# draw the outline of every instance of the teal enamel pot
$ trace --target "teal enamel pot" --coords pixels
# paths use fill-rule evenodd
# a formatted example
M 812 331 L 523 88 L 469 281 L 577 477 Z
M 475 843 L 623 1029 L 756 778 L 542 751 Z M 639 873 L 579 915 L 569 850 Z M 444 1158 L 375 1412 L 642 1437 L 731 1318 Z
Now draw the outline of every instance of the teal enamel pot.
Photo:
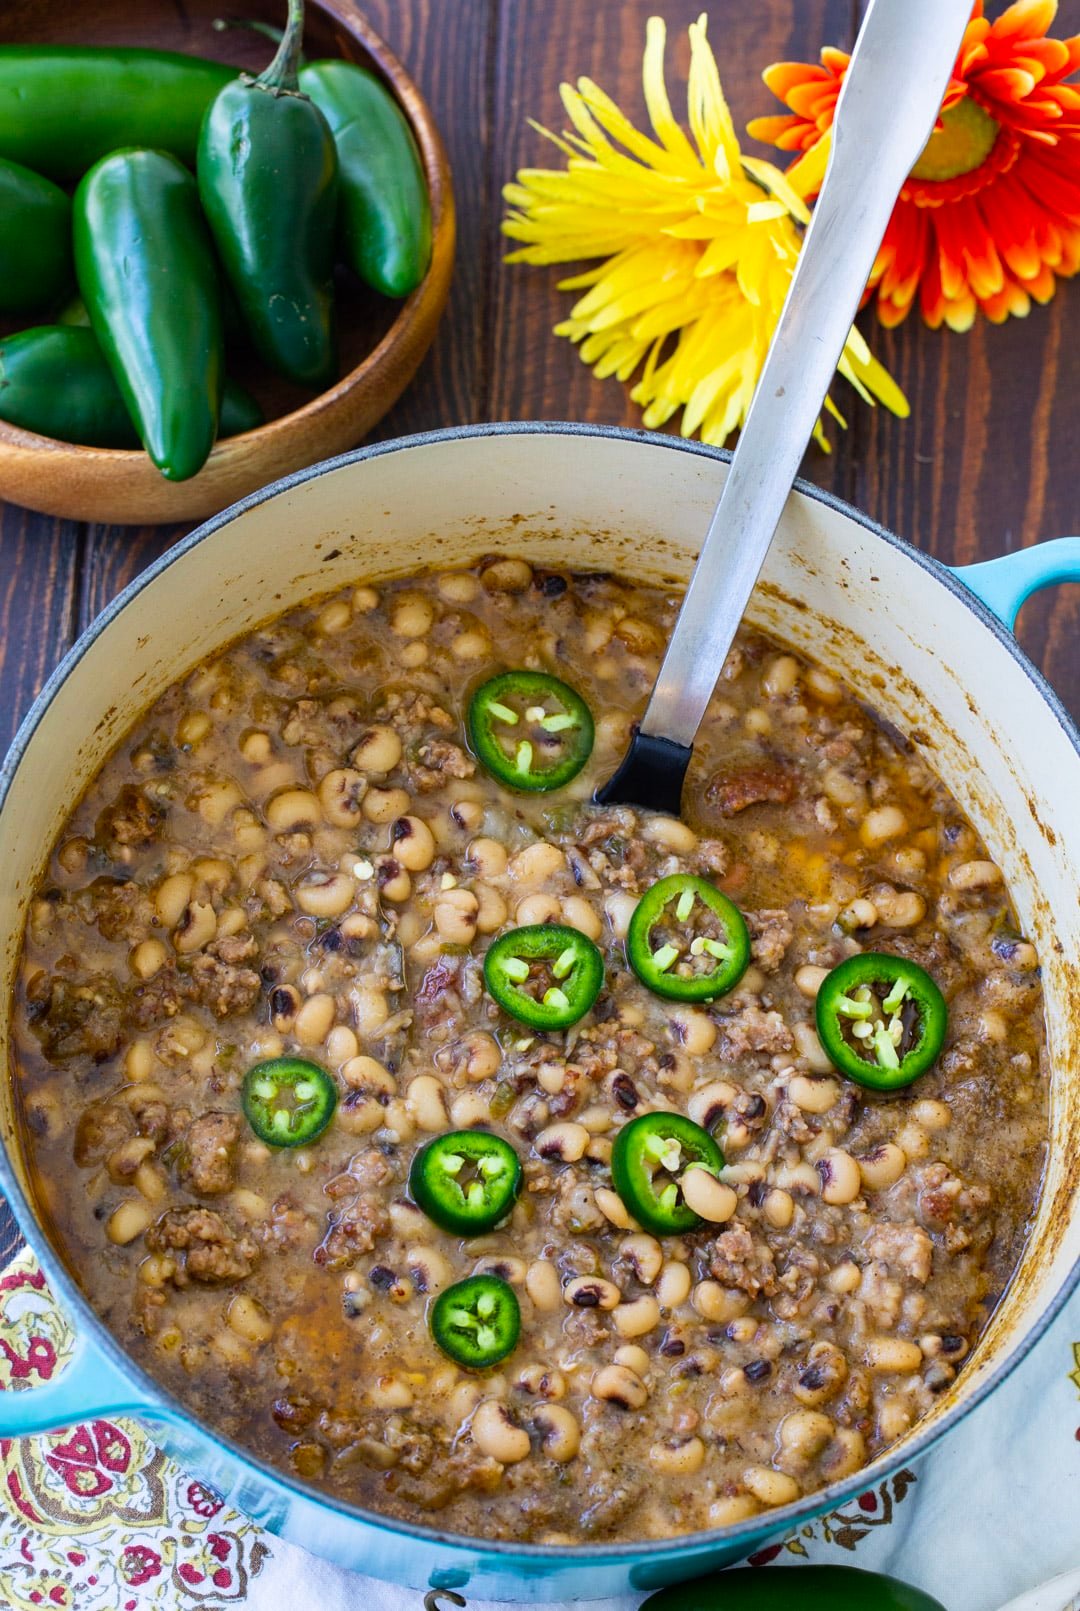
M 1080 736 L 1050 689 L 1018 649 L 1010 629 L 1019 602 L 1036 587 L 1080 576 L 1080 538 L 1062 539 L 954 573 L 835 500 L 803 485 L 791 498 L 750 609 L 752 622 L 834 669 L 903 731 L 965 808 L 1007 877 L 1022 924 L 1041 954 L 1053 1064 L 1052 1147 L 1041 1203 L 1022 1265 L 972 1358 L 930 1415 L 873 1466 L 824 1491 L 725 1530 L 637 1543 L 567 1547 L 493 1543 L 394 1521 L 339 1502 L 267 1467 L 193 1419 L 125 1355 L 92 1312 L 38 1220 L 13 1115 L 10 1080 L 2 1082 L 0 1182 L 79 1339 L 73 1363 L 44 1386 L 0 1395 L 0 1437 L 51 1429 L 91 1416 L 137 1415 L 187 1468 L 273 1532 L 335 1562 L 420 1589 L 439 1587 L 508 1600 L 583 1599 L 666 1584 L 733 1561 L 911 1462 L 982 1403 L 1035 1343 L 1076 1283 L 1080 1253 L 1080 990 Z M 95 622 L 54 673 L 21 729 L 0 777 L 0 923 L 4 1001 L 9 1001 L 26 908 L 56 833 L 97 767 L 147 705 L 198 662 L 279 611 L 349 582 L 463 563 L 494 549 L 520 553 L 543 565 L 620 570 L 647 581 L 688 576 L 726 472 L 725 456 L 667 437 L 565 425 L 509 425 L 453 431 L 380 444 L 298 473 L 212 518 L 136 579 Z

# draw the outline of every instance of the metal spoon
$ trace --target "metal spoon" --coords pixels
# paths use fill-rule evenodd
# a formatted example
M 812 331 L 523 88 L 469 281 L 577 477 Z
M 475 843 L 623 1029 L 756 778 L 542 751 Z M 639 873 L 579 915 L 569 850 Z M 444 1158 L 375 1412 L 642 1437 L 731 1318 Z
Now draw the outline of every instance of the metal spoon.
M 764 368 L 643 719 L 617 772 L 595 795 L 598 802 L 637 804 L 677 815 L 695 737 L 764 560 L 836 368 L 899 191 L 932 133 L 971 11 L 970 0 L 870 0 L 837 105 L 827 172 Z

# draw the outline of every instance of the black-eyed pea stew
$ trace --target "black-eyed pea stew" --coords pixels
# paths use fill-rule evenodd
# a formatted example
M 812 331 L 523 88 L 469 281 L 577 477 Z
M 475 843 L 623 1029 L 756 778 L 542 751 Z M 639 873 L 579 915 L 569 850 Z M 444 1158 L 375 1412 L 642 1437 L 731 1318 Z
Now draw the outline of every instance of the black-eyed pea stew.
M 591 803 L 642 710 L 679 597 L 614 577 L 544 571 L 511 554 L 453 573 L 352 588 L 267 624 L 170 688 L 105 764 L 62 834 L 29 915 L 19 989 L 15 1070 L 26 1143 L 43 1209 L 91 1301 L 128 1348 L 200 1418 L 311 1483 L 381 1511 L 474 1534 L 552 1542 L 653 1537 L 741 1521 L 853 1473 L 915 1424 L 960 1371 L 1018 1260 L 1038 1190 L 1047 1133 L 1047 1072 L 1037 954 L 1018 929 L 999 870 L 941 783 L 833 674 L 748 631 L 733 648 L 697 744 L 684 821 Z

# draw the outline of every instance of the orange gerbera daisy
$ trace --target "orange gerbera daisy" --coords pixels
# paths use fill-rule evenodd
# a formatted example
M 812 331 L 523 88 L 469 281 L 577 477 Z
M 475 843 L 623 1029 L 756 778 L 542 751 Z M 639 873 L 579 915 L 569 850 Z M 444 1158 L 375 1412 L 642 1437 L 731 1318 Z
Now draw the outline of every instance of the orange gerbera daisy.
M 1044 304 L 1052 297 L 1058 276 L 1072 276 L 1080 266 L 1080 87 L 1063 83 L 1080 65 L 1080 36 L 1062 40 L 1045 37 L 1057 12 L 1057 0 L 1017 0 L 992 24 L 976 0 L 936 130 L 902 190 L 868 284 L 882 324 L 893 327 L 906 317 L 918 295 L 922 316 L 931 327 L 970 328 L 979 308 L 994 322 L 1029 312 L 1031 299 Z M 765 83 L 790 109 L 790 115 L 761 118 L 749 124 L 750 135 L 803 155 L 788 172 L 789 181 L 806 196 L 820 183 L 821 143 L 827 139 L 849 55 L 829 47 L 821 52 L 821 65 L 782 62 L 765 70 Z

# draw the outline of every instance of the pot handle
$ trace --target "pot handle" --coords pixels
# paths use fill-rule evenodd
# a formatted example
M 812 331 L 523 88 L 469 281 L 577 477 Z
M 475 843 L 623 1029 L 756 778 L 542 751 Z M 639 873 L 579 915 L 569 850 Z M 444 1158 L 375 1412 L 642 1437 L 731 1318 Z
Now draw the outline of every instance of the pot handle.
M 1020 607 L 1033 592 L 1059 582 L 1080 582 L 1080 537 L 1066 537 L 1023 548 L 990 561 L 955 568 L 954 573 L 1011 631 Z
M 73 1353 L 59 1370 L 45 1381 L 0 1392 L 0 1438 L 9 1438 L 58 1430 L 81 1421 L 132 1413 L 163 1419 L 169 1418 L 168 1408 L 152 1402 L 98 1346 L 92 1338 L 81 1332 L 76 1337 Z

